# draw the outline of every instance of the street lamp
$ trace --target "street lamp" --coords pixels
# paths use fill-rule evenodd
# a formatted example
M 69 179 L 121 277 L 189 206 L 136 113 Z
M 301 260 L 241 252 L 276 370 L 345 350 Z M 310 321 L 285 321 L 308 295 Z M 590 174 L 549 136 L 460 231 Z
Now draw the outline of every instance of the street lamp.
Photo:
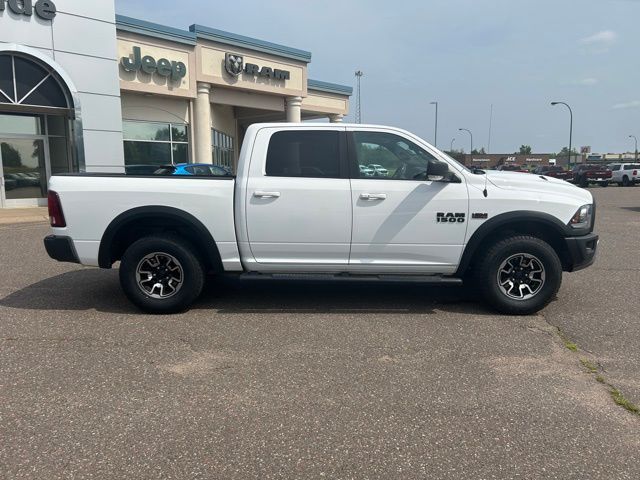
M 572 146 L 572 130 L 573 116 L 571 107 L 565 102 L 551 102 L 551 105 L 554 106 L 559 104 L 564 105 L 569 109 L 570 117 L 570 128 L 569 147 L 569 162 L 567 163 L 571 164 Z
M 453 138 L 452 139 L 450 143 L 450 148 L 449 152 L 453 152 L 453 144 L 455 141 L 455 137 Z
M 472 154 L 473 150 L 473 137 L 472 133 L 469 129 L 463 128 L 459 128 L 459 131 L 466 131 L 470 136 L 470 141 L 471 149 L 470 153 Z
M 633 138 L 635 142 L 635 154 L 634 159 L 635 157 L 635 162 L 638 162 L 638 141 L 636 136 L 634 135 L 629 135 L 629 138 Z
M 435 126 L 434 143 L 434 147 L 438 148 L 437 147 L 437 140 L 438 120 L 438 103 L 439 102 L 435 101 L 434 102 L 430 102 L 431 105 L 435 105 Z

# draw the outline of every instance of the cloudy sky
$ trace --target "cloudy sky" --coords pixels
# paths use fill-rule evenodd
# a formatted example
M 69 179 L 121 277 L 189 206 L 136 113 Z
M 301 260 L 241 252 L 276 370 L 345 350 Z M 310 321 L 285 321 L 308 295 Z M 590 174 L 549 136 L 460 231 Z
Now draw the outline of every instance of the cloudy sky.
M 433 143 L 434 109 L 430 102 L 439 101 L 438 145 L 446 149 L 455 137 L 454 147 L 469 149 L 469 136 L 457 131 L 462 126 L 474 133 L 474 147 L 488 147 L 490 107 L 493 103 L 491 153 L 513 152 L 522 144 L 530 144 L 536 152 L 556 152 L 568 143 L 569 113 L 565 107 L 548 105 L 553 100 L 569 102 L 574 112 L 574 146 L 591 145 L 594 152 L 632 151 L 633 143 L 628 134 L 640 135 L 640 0 L 397 0 L 393 3 L 386 0 L 236 0 L 226 1 L 188 0 L 116 0 L 117 13 L 185 29 L 196 23 L 311 51 L 310 78 L 355 86 L 354 71 L 360 68 L 365 74 L 362 80 L 363 121 L 405 127 Z

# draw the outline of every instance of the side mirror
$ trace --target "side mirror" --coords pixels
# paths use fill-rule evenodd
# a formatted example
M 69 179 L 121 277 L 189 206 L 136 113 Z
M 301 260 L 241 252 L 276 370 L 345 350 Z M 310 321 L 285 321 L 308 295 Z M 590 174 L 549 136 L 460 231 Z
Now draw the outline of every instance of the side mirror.
M 429 162 L 428 166 L 427 177 L 427 181 L 449 181 L 449 165 L 443 162 L 438 161 L 434 162 Z

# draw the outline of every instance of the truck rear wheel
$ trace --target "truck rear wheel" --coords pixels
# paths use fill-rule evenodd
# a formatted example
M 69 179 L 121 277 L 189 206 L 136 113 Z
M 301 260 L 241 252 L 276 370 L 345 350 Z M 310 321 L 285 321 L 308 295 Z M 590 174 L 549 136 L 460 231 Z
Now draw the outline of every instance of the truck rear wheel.
M 119 275 L 122 288 L 128 299 L 142 310 L 151 313 L 174 313 L 186 310 L 199 296 L 203 288 L 205 276 L 203 267 L 192 246 L 180 237 L 169 235 L 158 235 L 141 238 L 128 247 L 121 260 Z
M 483 298 L 495 309 L 503 313 L 517 315 L 525 315 L 537 312 L 546 306 L 559 290 L 562 278 L 562 265 L 554 249 L 549 244 L 538 238 L 524 235 L 505 238 L 489 248 L 478 267 L 476 281 L 478 281 Z

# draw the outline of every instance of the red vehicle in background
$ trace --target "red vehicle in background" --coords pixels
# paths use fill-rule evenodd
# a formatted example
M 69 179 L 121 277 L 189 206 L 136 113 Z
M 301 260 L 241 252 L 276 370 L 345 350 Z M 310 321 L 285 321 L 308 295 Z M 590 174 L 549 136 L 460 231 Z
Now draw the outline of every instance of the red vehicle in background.
M 574 167 L 572 171 L 573 175 L 571 182 L 584 188 L 594 183 L 606 188 L 612 179 L 612 171 L 606 166 L 595 164 L 579 164 Z
M 533 172 L 534 174 L 546 176 L 556 178 L 567 181 L 571 181 L 573 178 L 573 172 L 565 169 L 560 166 L 556 166 L 551 165 L 547 166 L 540 166 L 536 168 Z
M 517 164 L 502 164 L 504 165 L 498 165 L 497 170 L 502 171 L 509 171 L 525 173 L 529 173 L 529 170 L 525 167 L 521 165 Z

